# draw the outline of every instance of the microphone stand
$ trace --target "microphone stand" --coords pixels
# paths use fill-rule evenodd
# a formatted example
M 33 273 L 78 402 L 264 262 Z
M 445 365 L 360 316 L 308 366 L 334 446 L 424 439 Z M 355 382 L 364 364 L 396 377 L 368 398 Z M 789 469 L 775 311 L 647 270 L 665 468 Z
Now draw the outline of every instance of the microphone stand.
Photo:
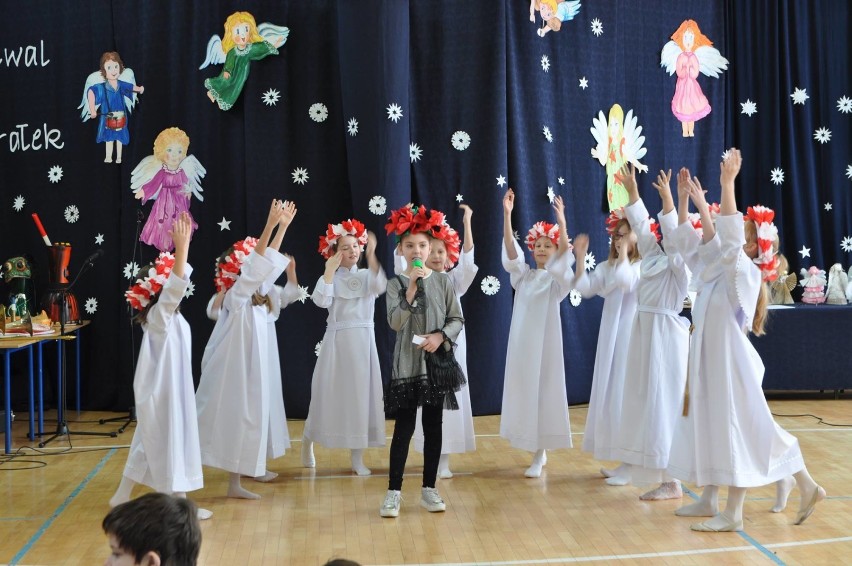
M 65 336 L 65 326 L 67 314 L 67 294 L 76 283 L 81 275 L 92 265 L 93 259 L 85 262 L 70 285 L 60 290 L 60 334 L 57 340 L 57 347 L 60 348 L 61 360 L 60 390 L 59 395 L 60 399 L 58 411 L 57 426 L 55 433 L 48 439 L 38 444 L 40 449 L 59 437 L 66 436 L 70 439 L 70 434 L 94 436 L 117 437 L 117 433 L 113 432 L 108 433 L 94 432 L 73 432 L 69 430 L 65 416 L 67 412 L 67 375 L 66 348 L 61 342 L 65 340 L 73 340 L 75 337 Z

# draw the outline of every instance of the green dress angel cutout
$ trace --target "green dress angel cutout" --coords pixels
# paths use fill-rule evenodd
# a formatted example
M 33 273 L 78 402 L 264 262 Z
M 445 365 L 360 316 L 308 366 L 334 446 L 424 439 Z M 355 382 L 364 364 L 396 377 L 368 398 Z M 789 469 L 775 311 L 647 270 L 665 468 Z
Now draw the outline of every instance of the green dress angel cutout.
M 250 63 L 278 53 L 278 47 L 284 44 L 289 33 L 289 28 L 268 23 L 263 23 L 257 26 L 254 18 L 249 12 L 235 12 L 228 17 L 224 25 L 225 29 L 224 37 L 220 39 L 218 35 L 213 35 L 208 42 L 206 59 L 199 69 L 203 69 L 212 64 L 225 64 L 219 77 L 205 79 L 204 84 L 211 102 L 217 103 L 221 110 L 229 110 L 237 100 L 249 75 Z
M 610 212 L 628 204 L 628 194 L 618 176 L 619 169 L 627 163 L 632 163 L 639 171 L 646 172 L 648 168 L 639 161 L 648 152 L 644 145 L 645 137 L 641 135 L 642 127 L 637 125 L 637 118 L 630 109 L 625 119 L 622 107 L 617 103 L 610 108 L 608 120 L 604 115 L 603 110 L 599 111 L 598 117 L 593 119 L 593 126 L 590 130 L 597 144 L 591 149 L 591 156 L 606 168 L 607 179 L 606 196 Z

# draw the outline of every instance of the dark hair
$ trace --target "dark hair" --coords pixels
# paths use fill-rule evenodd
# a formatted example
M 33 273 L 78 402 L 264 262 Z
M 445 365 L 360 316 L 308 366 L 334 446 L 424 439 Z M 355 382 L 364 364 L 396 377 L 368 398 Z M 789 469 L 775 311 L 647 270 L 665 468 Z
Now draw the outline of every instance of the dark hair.
M 160 556 L 162 566 L 196 566 L 202 537 L 195 504 L 190 500 L 161 493 L 148 493 L 138 498 L 116 506 L 104 518 L 102 525 L 106 534 L 115 536 L 118 546 L 123 550 L 134 555 L 136 563 L 140 562 L 148 552 L 155 552 Z
M 114 52 L 106 52 L 102 54 L 100 61 L 100 72 L 104 79 L 106 79 L 105 64 L 109 61 L 113 61 L 119 64 L 119 72 L 123 72 L 125 68 L 124 64 L 119 54 L 113 51 Z

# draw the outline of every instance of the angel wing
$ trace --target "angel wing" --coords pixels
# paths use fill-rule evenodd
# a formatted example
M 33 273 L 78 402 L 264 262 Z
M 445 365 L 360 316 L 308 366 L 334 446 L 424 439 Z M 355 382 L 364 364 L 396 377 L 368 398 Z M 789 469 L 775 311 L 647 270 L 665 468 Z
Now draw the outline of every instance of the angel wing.
M 701 73 L 707 76 L 718 78 L 721 72 L 728 68 L 728 60 L 722 56 L 720 52 L 715 47 L 709 46 L 702 46 L 694 50 L 694 52 L 700 63 L 699 70 Z
M 786 287 L 788 291 L 792 291 L 797 285 L 795 274 L 789 274 L 782 277 L 782 284 Z
M 88 94 L 89 88 L 97 84 L 106 82 L 99 70 L 92 73 L 87 77 L 82 94 L 81 104 L 76 108 L 81 109 L 81 118 L 83 122 L 87 121 L 90 118 L 88 104 Z M 95 105 L 97 110 L 99 105 Z
M 206 175 L 206 170 L 194 155 L 188 155 L 181 163 L 181 169 L 186 173 L 188 180 L 188 184 L 184 186 L 183 190 L 185 194 L 192 194 L 200 201 L 204 200 L 201 194 L 203 190 L 200 184 L 201 179 Z
M 142 160 L 131 173 L 131 189 L 134 193 L 141 188 L 153 178 L 162 167 L 162 162 L 152 155 L 150 155 L 142 159 Z M 159 190 L 149 199 L 154 200 L 158 197 Z
M 214 65 L 223 64 L 226 59 L 226 55 L 222 47 L 222 42 L 220 37 L 214 34 L 208 42 L 206 52 L 206 58 L 199 68 L 201 70 L 212 64 Z
M 674 75 L 676 68 L 676 61 L 679 55 L 682 51 L 679 45 L 675 41 L 671 40 L 665 44 L 662 50 L 661 55 L 660 66 L 665 68 L 669 75 Z
M 135 74 L 131 68 L 126 67 L 123 72 L 119 75 L 118 79 L 136 86 Z M 129 114 L 130 113 L 138 100 L 137 94 L 135 91 L 131 97 L 124 96 L 124 105 Z
M 579 12 L 581 7 L 581 0 L 570 0 L 565 2 L 567 9 L 567 13 L 564 15 L 566 16 L 564 21 L 569 21 L 574 19 Z
M 647 150 L 644 146 L 645 137 L 641 135 L 642 131 L 642 127 L 637 125 L 637 117 L 634 116 L 631 108 L 626 115 L 624 125 L 624 143 L 623 152 L 625 160 L 633 164 L 639 170 L 643 172 L 649 171 L 647 165 L 641 164 L 639 160 L 646 155 Z
M 599 161 L 600 165 L 605 165 L 606 161 L 607 153 L 608 134 L 607 121 L 603 111 L 599 111 L 598 117 L 593 118 L 593 126 L 590 131 L 596 142 L 596 146 L 591 149 L 591 156 Z
M 281 47 L 287 40 L 289 33 L 289 28 L 282 26 L 278 26 L 269 22 L 265 22 L 258 25 L 258 33 L 267 41 L 276 47 Z M 280 38 L 280 44 L 277 42 Z

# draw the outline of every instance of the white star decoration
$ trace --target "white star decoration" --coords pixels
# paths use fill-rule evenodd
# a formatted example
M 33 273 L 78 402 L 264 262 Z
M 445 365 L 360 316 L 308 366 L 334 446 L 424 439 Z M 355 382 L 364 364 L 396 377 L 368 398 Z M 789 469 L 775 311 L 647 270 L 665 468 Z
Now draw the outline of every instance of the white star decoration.
M 771 182 L 777 185 L 781 185 L 784 180 L 784 172 L 781 168 L 777 167 L 771 170 Z
M 311 105 L 309 109 L 309 115 L 313 121 L 320 123 L 323 122 L 327 119 L 328 115 L 328 110 L 326 106 L 322 103 L 317 102 Z
M 137 273 L 140 267 L 134 262 L 129 262 L 124 266 L 123 270 L 123 274 L 126 279 L 132 279 Z
M 824 144 L 830 141 L 832 135 L 831 131 L 824 127 L 822 127 L 814 131 L 814 139 L 822 144 Z
M 194 295 L 195 287 L 195 286 L 194 282 L 190 281 L 184 293 L 184 298 L 186 298 L 190 297 Z
M 556 196 L 554 192 L 553 187 L 549 186 L 548 185 L 547 192 L 547 196 L 551 204 L 554 202 L 555 196 Z
M 579 87 L 584 90 L 588 87 L 588 81 L 586 77 L 585 76 L 580 79 L 579 80 Z
M 402 118 L 403 114 L 401 106 L 395 103 L 391 103 L 387 108 L 388 119 L 389 119 L 396 123 Z
M 308 286 L 299 286 L 298 296 L 297 296 L 296 300 L 303 304 L 310 296 Z
M 318 358 L 320 352 L 323 341 L 321 339 L 315 346 L 315 354 Z
M 348 122 L 347 126 L 349 135 L 352 136 L 356 136 L 358 132 L 358 122 L 353 116 Z
M 98 305 L 97 298 L 91 297 L 87 299 L 85 305 L 85 309 L 88 314 L 93 314 L 97 311 Z
M 603 34 L 603 29 L 602 22 L 598 18 L 594 18 L 591 23 L 591 30 L 594 35 L 598 37 Z
M 562 177 L 558 177 L 558 182 L 560 185 L 564 185 L 565 183 L 565 179 Z
M 840 244 L 841 249 L 845 252 L 852 252 L 852 236 L 847 236 L 842 239 L 842 240 Z
M 746 115 L 750 117 L 757 112 L 757 108 L 756 103 L 748 99 L 744 103 L 740 103 L 741 105 L 741 113 Z
M 416 143 L 411 143 L 409 148 L 409 152 L 410 162 L 413 163 L 420 160 L 422 156 L 423 152 Z
M 462 194 L 457 194 L 455 198 L 457 202 L 461 203 L 462 201 L 463 203 L 464 198 Z
M 824 204 L 825 211 L 831 211 L 832 209 L 832 204 L 829 202 L 828 202 Z
M 49 181 L 52 183 L 58 183 L 62 178 L 63 174 L 63 170 L 59 165 L 54 165 L 49 169 L 48 174 Z
M 220 227 L 220 231 L 229 230 L 230 230 L 230 223 L 232 222 L 225 219 L 224 215 L 221 221 L 217 223 Z
M 299 184 L 304 185 L 308 181 L 309 177 L 307 169 L 298 167 L 291 173 L 293 180 L 293 182 Z
M 810 253 L 811 249 L 806 247 L 803 245 L 802 249 L 798 252 L 804 260 L 805 257 L 810 257 Z
M 98 233 L 95 238 L 95 243 L 99 245 L 102 245 L 104 242 L 104 235 L 100 233 Z
M 847 179 L 848 177 L 851 181 L 852 179 L 852 164 L 851 164 L 847 166 L 846 173 Z
M 483 293 L 489 296 L 493 296 L 499 291 L 500 287 L 500 283 L 497 277 L 489 275 L 483 278 L 480 286 Z
M 845 114 L 848 113 L 852 113 L 852 99 L 844 95 L 837 101 L 837 107 L 838 111 Z
M 74 223 L 78 221 L 80 216 L 78 208 L 74 205 L 70 205 L 65 208 L 64 213 L 65 220 L 69 223 Z
M 463 151 L 469 147 L 471 140 L 470 136 L 467 132 L 463 131 L 456 131 L 453 135 L 451 139 L 452 146 L 459 151 Z
M 262 102 L 268 106 L 272 106 L 276 105 L 280 98 L 280 91 L 271 88 L 262 94 Z
M 506 179 L 503 175 L 499 175 L 496 179 L 497 185 L 502 188 L 506 183 Z
M 23 196 L 21 195 L 17 195 L 19 196 L 16 196 L 13 202 L 13 209 L 18 212 L 22 210 L 25 204 L 25 200 Z
M 371 198 L 368 203 L 368 208 L 370 212 L 376 215 L 383 215 L 386 211 L 386 200 L 383 196 L 377 195 Z
M 594 269 L 596 265 L 595 255 L 591 252 L 587 252 L 584 258 L 584 268 L 586 271 L 590 271 Z
M 520 235 L 518 231 L 517 230 L 513 230 L 513 235 L 514 239 L 520 241 Z
M 576 289 L 572 289 L 569 294 L 570 304 L 575 307 L 579 306 L 582 300 L 582 296 L 580 292 Z
M 546 55 L 542 55 L 541 60 L 541 66 L 544 71 L 544 72 L 548 72 L 550 67 L 550 64 L 549 59 Z
M 794 91 L 790 96 L 792 99 L 794 104 L 804 105 L 806 100 L 810 98 L 807 94 L 806 89 L 801 89 L 796 87 Z
M 722 160 L 725 161 L 729 158 L 731 154 L 730 149 L 727 149 L 721 156 Z
M 548 126 L 544 126 L 542 132 L 544 136 L 547 140 L 548 142 L 552 143 L 553 139 L 553 136 Z

